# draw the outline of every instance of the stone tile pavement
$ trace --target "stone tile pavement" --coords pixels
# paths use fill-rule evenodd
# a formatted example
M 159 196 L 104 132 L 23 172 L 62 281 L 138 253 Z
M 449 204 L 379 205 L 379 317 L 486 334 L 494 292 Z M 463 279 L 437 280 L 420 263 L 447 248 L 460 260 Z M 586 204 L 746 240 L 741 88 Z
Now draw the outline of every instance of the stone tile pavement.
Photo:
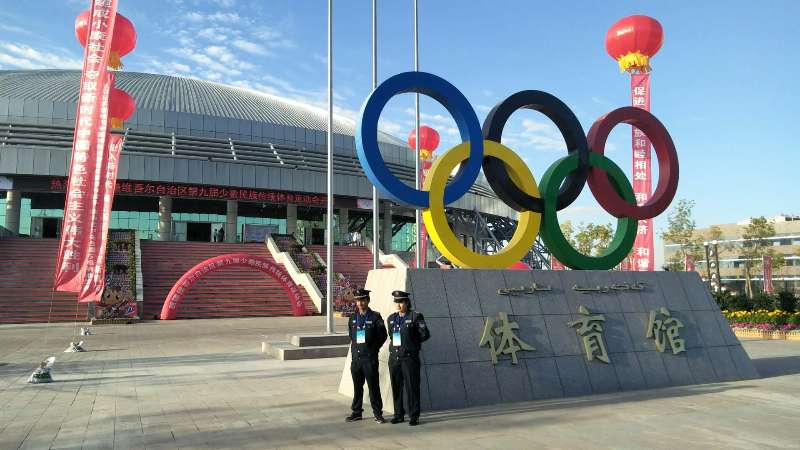
M 350 401 L 336 392 L 344 358 L 284 362 L 266 358 L 259 352 L 263 334 L 279 340 L 286 332 L 312 332 L 325 329 L 322 317 L 196 320 L 93 327 L 95 335 L 84 338 L 88 352 L 79 354 L 61 353 L 76 330 L 73 324 L 0 325 L 0 449 L 81 448 L 149 449 L 274 448 L 605 448 L 800 448 L 800 342 L 748 341 L 743 343 L 764 379 L 543 401 L 422 414 L 422 426 L 379 425 L 367 420 L 353 424 L 344 424 Z M 29 385 L 24 382 L 37 363 L 51 354 L 57 358 L 53 374 L 56 382 L 48 385 Z

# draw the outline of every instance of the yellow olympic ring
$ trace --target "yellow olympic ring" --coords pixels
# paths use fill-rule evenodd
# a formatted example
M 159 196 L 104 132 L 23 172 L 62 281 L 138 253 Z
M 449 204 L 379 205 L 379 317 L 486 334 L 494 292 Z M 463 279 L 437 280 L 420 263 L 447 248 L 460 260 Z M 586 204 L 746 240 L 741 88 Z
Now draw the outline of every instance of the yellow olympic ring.
M 491 268 L 504 269 L 523 258 L 533 245 L 540 228 L 542 214 L 529 211 L 519 213 L 518 224 L 510 242 L 500 252 L 490 255 L 485 255 L 474 252 L 464 246 L 451 230 L 446 217 L 444 201 L 444 190 L 450 174 L 455 167 L 469 158 L 470 142 L 465 142 L 448 150 L 435 160 L 425 179 L 423 190 L 429 191 L 429 208 L 423 209 L 422 214 L 429 235 L 436 247 L 451 261 L 464 268 Z M 492 156 L 503 161 L 513 181 L 527 194 L 534 197 L 539 197 L 539 190 L 533 175 L 525 163 L 515 152 L 503 145 L 494 141 L 484 140 L 484 156 Z

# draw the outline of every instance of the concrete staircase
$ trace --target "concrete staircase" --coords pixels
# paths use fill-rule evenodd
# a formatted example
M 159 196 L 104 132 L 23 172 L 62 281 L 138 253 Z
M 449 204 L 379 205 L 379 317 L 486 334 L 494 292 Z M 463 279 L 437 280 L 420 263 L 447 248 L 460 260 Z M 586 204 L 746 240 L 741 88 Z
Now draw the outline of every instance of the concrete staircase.
M 334 270 L 346 276 L 352 284 L 358 287 L 364 287 L 368 273 L 372 268 L 372 253 L 366 247 L 360 246 L 334 246 Z M 309 251 L 315 252 L 326 262 L 327 253 L 325 245 L 313 245 L 308 247 Z
M 233 317 L 275 316 L 292 316 L 292 309 L 280 284 L 261 272 L 244 267 L 227 267 L 211 273 L 196 283 L 182 304 L 177 315 L 178 319 Z M 228 253 L 246 253 L 260 256 L 269 260 L 273 260 L 263 243 L 242 244 L 191 242 L 170 242 L 141 240 L 141 253 L 144 294 L 143 319 L 152 319 L 159 315 L 167 294 L 174 284 L 188 269 L 209 258 Z M 300 287 L 308 314 L 319 314 L 304 289 Z
M 77 304 L 77 293 L 56 292 L 52 290 L 59 240 L 52 239 L 3 238 L 0 241 L 0 324 L 42 322 L 83 321 L 87 321 L 87 306 Z
M 295 335 L 287 334 L 287 340 L 275 342 L 262 341 L 262 353 L 280 360 L 293 360 L 343 357 L 347 355 L 349 347 L 349 336 L 345 334 L 333 334 Z

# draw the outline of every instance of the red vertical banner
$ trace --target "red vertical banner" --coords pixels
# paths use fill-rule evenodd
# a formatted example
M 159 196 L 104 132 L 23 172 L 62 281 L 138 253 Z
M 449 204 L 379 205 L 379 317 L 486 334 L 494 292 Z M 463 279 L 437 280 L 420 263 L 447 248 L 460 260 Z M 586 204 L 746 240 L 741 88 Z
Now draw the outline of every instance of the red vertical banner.
M 427 230 L 424 221 L 420 224 L 420 236 L 419 240 L 420 244 L 420 250 L 422 257 L 421 259 L 423 267 L 421 268 L 427 268 L 427 243 L 428 239 Z M 429 170 L 432 166 L 432 161 L 426 160 L 421 160 L 420 177 L 420 184 L 424 185 L 425 178 Z
M 642 205 L 648 201 L 652 195 L 651 172 L 651 143 L 645 134 L 640 130 L 634 127 L 632 131 L 633 166 L 633 188 L 637 204 Z M 636 237 L 631 258 L 631 265 L 630 270 L 639 271 L 654 271 L 654 240 L 653 219 L 639 220 Z M 632 106 L 650 111 L 650 76 L 646 73 L 631 74 L 631 90 Z
M 107 101 L 109 86 L 107 67 L 117 5 L 117 0 L 92 0 L 91 12 L 81 78 L 69 177 L 67 188 L 61 237 L 54 280 L 54 289 L 60 291 L 80 292 L 82 285 L 82 275 L 89 257 L 90 231 L 93 219 L 100 205 L 98 171 L 102 169 L 102 156 L 105 150 L 107 130 Z
M 98 172 L 103 174 L 99 191 L 100 206 L 93 220 L 87 263 L 82 273 L 82 284 L 78 299 L 79 302 L 99 301 L 104 287 L 106 253 L 109 229 L 117 176 L 118 172 L 118 163 L 123 141 L 123 136 L 109 133 L 106 143 L 107 152 L 105 154 L 103 168 Z
M 695 265 L 693 257 L 690 255 L 686 254 L 684 260 L 684 271 L 688 272 L 692 272 L 695 271 Z
M 774 293 L 774 289 L 772 277 L 772 261 L 770 256 L 765 255 L 762 262 L 763 272 L 763 291 L 766 293 Z

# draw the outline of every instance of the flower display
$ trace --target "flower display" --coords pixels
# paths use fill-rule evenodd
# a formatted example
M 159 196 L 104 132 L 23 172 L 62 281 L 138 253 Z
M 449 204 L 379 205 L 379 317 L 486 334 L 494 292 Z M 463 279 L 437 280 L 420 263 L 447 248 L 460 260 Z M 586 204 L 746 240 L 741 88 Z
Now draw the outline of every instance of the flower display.
M 768 332 L 773 331 L 800 333 L 800 312 L 791 312 L 779 310 L 773 310 L 759 309 L 752 311 L 733 311 L 723 310 L 722 312 L 734 329 L 738 328 Z

